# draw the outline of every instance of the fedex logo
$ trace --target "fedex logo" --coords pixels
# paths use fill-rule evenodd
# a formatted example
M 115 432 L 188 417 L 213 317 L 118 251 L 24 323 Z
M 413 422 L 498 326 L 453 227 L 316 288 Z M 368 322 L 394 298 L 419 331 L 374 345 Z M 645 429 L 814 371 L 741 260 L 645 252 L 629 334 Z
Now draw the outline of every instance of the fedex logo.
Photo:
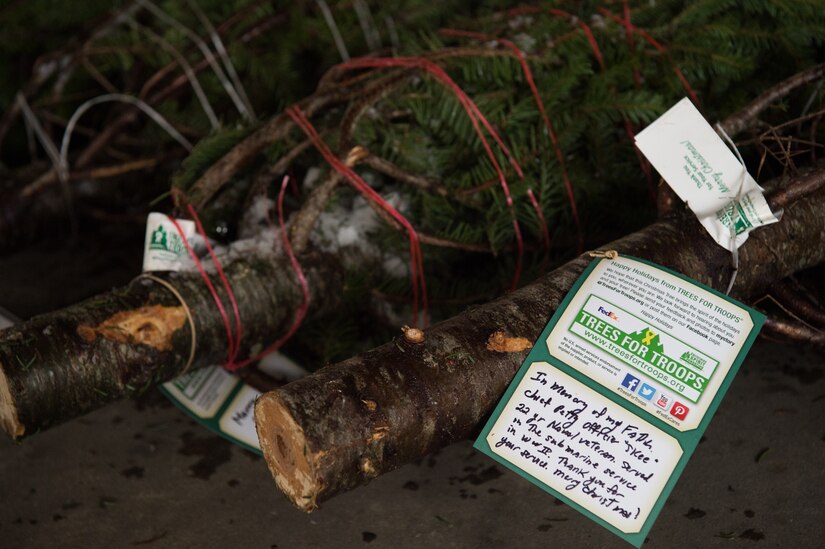
M 601 314 L 602 314 L 613 320 L 618 321 L 618 317 L 614 312 L 610 311 L 607 310 L 600 306 L 599 305 L 598 310 Z

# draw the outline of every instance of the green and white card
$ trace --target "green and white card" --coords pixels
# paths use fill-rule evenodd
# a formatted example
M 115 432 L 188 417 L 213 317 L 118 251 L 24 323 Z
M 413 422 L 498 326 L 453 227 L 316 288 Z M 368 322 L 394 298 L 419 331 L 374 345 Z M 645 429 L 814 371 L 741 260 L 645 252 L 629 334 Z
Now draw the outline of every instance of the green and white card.
M 612 259 L 595 259 L 574 285 L 542 333 L 477 440 L 475 447 L 545 490 L 559 498 L 637 547 L 641 546 L 764 322 L 764 315 L 712 289 L 672 271 L 643 260 L 623 256 Z

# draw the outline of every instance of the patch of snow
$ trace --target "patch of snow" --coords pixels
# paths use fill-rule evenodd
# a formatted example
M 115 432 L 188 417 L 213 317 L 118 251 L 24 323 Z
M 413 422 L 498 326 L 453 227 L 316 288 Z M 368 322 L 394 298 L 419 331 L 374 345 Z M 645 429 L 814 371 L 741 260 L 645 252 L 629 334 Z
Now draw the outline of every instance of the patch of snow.
M 268 228 L 269 224 L 269 212 L 273 210 L 276 202 L 265 195 L 262 194 L 255 197 L 247 211 L 243 215 L 239 224 L 238 234 L 241 239 L 252 238 L 264 228 Z
M 531 52 L 534 50 L 537 40 L 532 36 L 526 33 L 520 33 L 513 37 L 514 43 L 524 52 Z
M 337 240 L 339 246 L 341 247 L 354 245 L 358 240 L 358 232 L 355 227 L 351 226 L 345 226 L 338 229 Z
M 518 16 L 511 18 L 507 23 L 510 28 L 514 30 L 523 27 L 532 25 L 534 18 L 528 15 L 518 15 Z
M 303 181 L 303 186 L 306 191 L 310 191 L 314 189 L 317 185 L 323 172 L 320 168 L 316 167 L 312 167 L 307 170 L 307 172 Z
M 410 277 L 409 263 L 396 256 L 389 256 L 384 259 L 382 266 L 385 272 L 389 275 L 398 278 Z

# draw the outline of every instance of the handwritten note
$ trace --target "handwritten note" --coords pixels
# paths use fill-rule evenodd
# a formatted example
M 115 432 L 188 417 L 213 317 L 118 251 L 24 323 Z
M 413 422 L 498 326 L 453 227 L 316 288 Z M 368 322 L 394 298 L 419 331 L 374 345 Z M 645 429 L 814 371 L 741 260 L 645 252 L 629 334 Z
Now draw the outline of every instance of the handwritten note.
M 658 513 L 702 435 L 765 319 L 761 314 L 709 288 L 667 269 L 630 257 L 596 260 L 585 270 L 546 327 L 477 440 L 475 447 L 573 506 L 637 547 L 641 546 Z
M 487 442 L 493 451 L 622 531 L 628 533 L 639 532 L 682 453 L 682 449 L 674 438 L 647 423 L 573 378 L 544 362 L 534 362 L 516 389 L 507 409 L 500 416 L 487 436 Z

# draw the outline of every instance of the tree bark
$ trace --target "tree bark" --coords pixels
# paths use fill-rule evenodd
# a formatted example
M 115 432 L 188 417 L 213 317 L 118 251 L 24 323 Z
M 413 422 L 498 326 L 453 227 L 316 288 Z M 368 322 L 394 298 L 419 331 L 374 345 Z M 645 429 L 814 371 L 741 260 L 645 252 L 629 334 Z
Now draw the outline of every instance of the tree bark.
M 154 273 L 155 278 L 138 277 L 129 285 L 65 309 L 36 317 L 20 325 L 0 332 L 0 423 L 11 437 L 20 438 L 90 411 L 118 399 L 137 394 L 158 383 L 170 380 L 188 371 L 225 360 L 228 348 L 226 330 L 213 298 L 199 274 L 187 273 Z M 304 298 L 288 260 L 273 261 L 259 258 L 235 261 L 225 269 L 239 308 L 243 331 L 239 359 L 259 352 L 289 328 Z M 302 263 L 310 288 L 313 313 L 335 309 L 344 279 L 335 260 L 328 256 L 306 257 Z M 228 304 L 221 282 L 214 278 L 213 283 L 224 303 Z M 231 326 L 234 334 L 235 324 L 231 308 L 227 306 Z
M 553 312 L 591 259 L 583 254 L 528 286 L 485 305 L 477 307 L 426 330 L 423 343 L 415 343 L 403 337 L 361 355 L 329 367 L 265 395 L 258 399 L 255 411 L 259 439 L 266 461 L 278 486 L 295 505 L 311 512 L 321 501 L 450 444 L 476 434 L 501 397 L 528 352 L 497 352 L 487 339 L 498 331 L 535 341 Z M 732 295 L 743 300 L 760 295 L 772 282 L 825 260 L 825 190 L 819 190 L 787 207 L 782 221 L 755 231 L 739 252 L 740 267 Z M 716 244 L 690 213 L 679 212 L 603 247 L 659 263 L 715 288 L 725 289 L 731 277 L 731 254 Z M 802 177 L 803 181 L 822 179 L 823 170 Z

